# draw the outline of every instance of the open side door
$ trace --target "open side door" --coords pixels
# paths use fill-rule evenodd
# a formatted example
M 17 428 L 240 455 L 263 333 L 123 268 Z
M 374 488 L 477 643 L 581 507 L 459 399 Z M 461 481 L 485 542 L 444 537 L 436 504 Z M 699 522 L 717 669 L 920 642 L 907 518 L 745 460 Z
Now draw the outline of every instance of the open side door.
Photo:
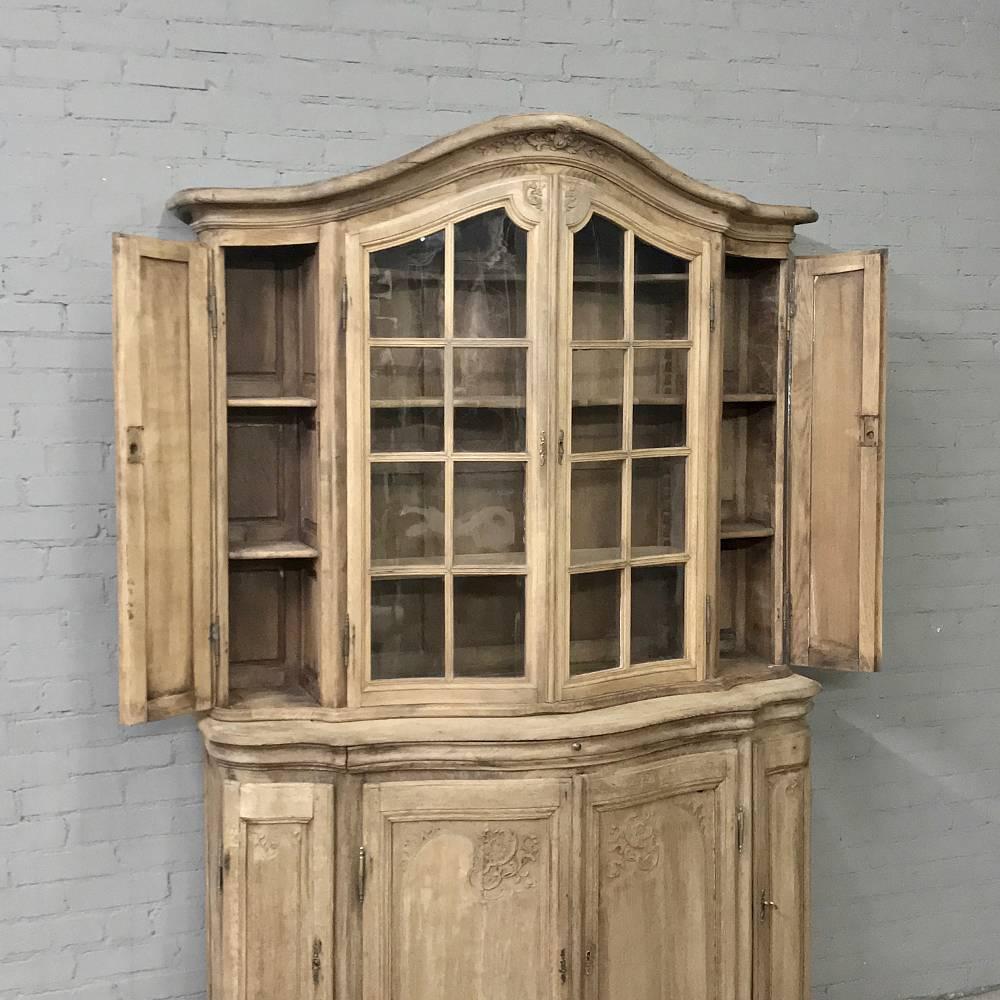
M 886 261 L 885 252 L 854 252 L 794 260 L 794 309 L 791 331 L 789 426 L 787 481 L 788 512 L 788 574 L 790 621 L 788 660 L 796 665 L 858 671 L 876 671 L 881 657 L 882 625 L 883 430 L 885 350 L 884 292 Z
M 200 244 L 118 235 L 113 240 L 114 284 L 114 332 L 120 660 L 120 720 L 132 724 L 211 707 L 212 692 L 212 497 L 211 370 L 208 250 Z

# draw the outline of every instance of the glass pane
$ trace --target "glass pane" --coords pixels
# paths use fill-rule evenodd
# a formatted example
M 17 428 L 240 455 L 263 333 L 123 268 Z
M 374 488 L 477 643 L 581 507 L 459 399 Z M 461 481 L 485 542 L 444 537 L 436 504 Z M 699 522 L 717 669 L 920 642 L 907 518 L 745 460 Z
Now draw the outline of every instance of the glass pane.
M 524 675 L 525 667 L 525 579 L 520 576 L 500 577 L 456 577 L 454 581 L 454 673 L 456 677 L 515 677 Z
M 525 469 L 521 463 L 462 463 L 454 465 L 454 551 L 456 564 L 523 564 L 525 560 Z
M 444 267 L 445 232 L 440 231 L 408 243 L 372 253 L 370 259 L 370 285 L 369 289 L 370 331 L 372 337 L 443 337 Z
M 649 339 L 687 339 L 688 335 L 688 262 L 647 243 L 636 237 L 635 244 L 634 338 L 638 340 Z
M 632 469 L 631 556 L 636 557 L 684 552 L 685 458 L 671 458 L 634 459 Z
M 444 582 L 442 578 L 372 579 L 371 586 L 372 607 L 371 616 L 371 667 L 373 680 L 444 676 Z
M 374 567 L 407 564 L 440 564 L 444 554 L 444 466 L 440 463 L 385 463 L 373 465 L 371 471 L 371 539 L 372 563 Z
M 502 208 L 460 222 L 455 225 L 455 269 L 454 336 L 460 338 L 523 338 L 526 334 L 526 282 L 527 234 L 514 224 Z
M 670 350 L 636 348 L 634 356 L 634 397 L 632 447 L 636 449 L 683 446 L 685 442 L 685 413 L 688 351 L 684 349 Z
M 661 660 L 682 658 L 684 654 L 683 619 L 684 591 L 684 565 L 633 567 L 631 573 L 631 664 L 639 664 Z
M 617 667 L 620 663 L 620 651 L 619 640 L 621 571 L 615 570 L 610 572 L 575 574 L 571 576 L 570 599 L 570 674 L 577 675 Z
M 454 386 L 455 406 L 454 425 L 455 449 L 459 451 L 525 451 L 525 419 L 526 351 L 522 349 L 456 348 L 454 352 Z
M 573 340 L 605 340 L 622 339 L 624 335 L 624 231 L 610 220 L 595 214 L 585 226 L 574 235 L 573 274 Z
M 618 462 L 588 463 L 574 463 L 571 475 L 571 564 L 576 565 L 621 558 L 621 476 L 622 464 Z
M 574 350 L 572 357 L 572 404 L 571 449 L 576 454 L 598 451 L 615 450 L 622 447 L 622 417 L 624 352 L 616 350 Z
M 395 347 L 372 349 L 371 354 L 370 377 L 371 424 L 371 447 L 373 451 L 442 451 L 444 446 L 443 395 L 443 350 Z

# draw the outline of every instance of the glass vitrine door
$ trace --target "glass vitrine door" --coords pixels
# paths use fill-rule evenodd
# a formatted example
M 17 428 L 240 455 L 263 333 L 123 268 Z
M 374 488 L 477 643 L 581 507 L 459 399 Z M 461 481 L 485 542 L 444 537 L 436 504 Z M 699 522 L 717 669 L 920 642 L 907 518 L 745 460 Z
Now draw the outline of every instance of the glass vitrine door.
M 530 498 L 537 489 L 537 453 L 528 443 L 537 437 L 536 346 L 530 303 L 536 235 L 517 223 L 502 206 L 453 221 L 417 238 L 364 253 L 367 311 L 361 362 L 348 370 L 360 376 L 363 464 L 356 465 L 368 510 L 368 537 L 364 548 L 362 689 L 373 695 L 406 689 L 405 699 L 446 700 L 468 688 L 517 688 L 533 683 L 530 651 L 532 560 L 539 530 Z
M 695 546 L 688 497 L 691 488 L 692 414 L 688 376 L 697 342 L 691 304 L 697 304 L 702 271 L 691 250 L 672 252 L 637 234 L 632 228 L 596 211 L 568 238 L 569 312 L 562 354 L 568 373 L 567 403 L 563 409 L 566 448 L 564 489 L 568 492 L 566 593 L 563 678 L 569 689 L 607 681 L 627 685 L 652 671 L 689 668 L 692 657 L 688 623 Z

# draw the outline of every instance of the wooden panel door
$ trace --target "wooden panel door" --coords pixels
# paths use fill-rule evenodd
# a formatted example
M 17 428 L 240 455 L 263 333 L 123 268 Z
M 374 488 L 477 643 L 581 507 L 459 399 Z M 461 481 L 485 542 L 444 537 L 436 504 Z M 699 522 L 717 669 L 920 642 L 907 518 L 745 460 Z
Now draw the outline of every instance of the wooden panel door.
M 364 832 L 370 867 L 364 899 L 364 1000 L 547 1000 L 567 996 L 569 973 L 566 897 L 569 885 L 568 864 L 571 846 L 570 783 L 563 780 L 509 780 L 385 783 L 364 789 Z
M 113 245 L 114 273 L 114 342 L 116 405 L 116 456 L 119 545 L 120 716 L 123 723 L 131 724 L 211 707 L 212 513 L 211 355 L 208 310 L 208 250 L 197 244 L 115 235 Z
M 221 1000 L 332 1000 L 334 976 L 333 931 L 334 895 L 333 869 L 334 791 L 329 785 L 302 783 L 251 783 L 225 782 L 223 792 L 223 836 L 220 878 L 222 882 L 222 967 L 216 981 L 221 987 Z
M 789 580 L 791 604 L 791 661 L 801 665 L 863 671 L 877 670 L 881 656 L 883 473 L 882 415 L 884 403 L 884 302 L 885 254 L 873 252 L 800 259 L 795 262 L 795 312 L 792 324 L 788 484 L 789 522 Z
M 735 750 L 691 755 L 657 765 L 586 779 L 584 846 L 584 996 L 589 1000 L 730 1000 L 738 996 L 736 982 L 737 914 L 737 759 Z
M 804 731 L 772 738 L 756 746 L 753 830 L 754 854 L 754 1000 L 809 1000 L 809 844 L 810 794 L 808 764 L 809 734 Z

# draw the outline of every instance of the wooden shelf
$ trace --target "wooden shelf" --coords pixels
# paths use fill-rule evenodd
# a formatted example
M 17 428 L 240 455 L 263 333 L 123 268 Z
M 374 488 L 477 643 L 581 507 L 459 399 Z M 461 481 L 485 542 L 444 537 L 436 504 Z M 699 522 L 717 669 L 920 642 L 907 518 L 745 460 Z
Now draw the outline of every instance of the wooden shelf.
M 317 549 L 298 541 L 285 541 L 283 542 L 257 543 L 243 543 L 230 546 L 229 555 L 230 560 L 271 560 L 292 559 L 299 560 L 316 558 L 319 554 Z
M 227 404 L 230 409 L 279 409 L 283 408 L 296 409 L 311 409 L 317 407 L 317 400 L 310 397 L 287 396 L 289 397 L 231 397 L 227 400 Z
M 769 538 L 774 536 L 774 528 L 762 522 L 750 521 L 743 522 L 724 522 L 721 527 L 721 536 L 722 540 L 741 539 Z
M 484 396 L 473 398 L 453 398 L 453 409 L 518 409 L 526 407 L 525 396 Z M 443 408 L 445 404 L 442 398 L 418 398 L 414 397 L 389 400 L 371 400 L 370 409 L 375 409 Z
M 723 395 L 723 404 L 771 403 L 775 403 L 778 397 L 773 393 L 728 393 Z
M 443 408 L 444 400 L 439 397 L 411 397 L 407 398 L 370 400 L 370 409 L 396 409 L 419 408 Z
M 682 407 L 686 405 L 686 397 L 682 395 L 660 395 L 656 396 L 635 397 L 632 405 Z M 592 397 L 581 400 L 575 398 L 572 403 L 573 408 L 578 409 L 593 407 L 620 407 L 624 404 L 622 398 L 609 398 Z
M 689 278 L 688 274 L 674 273 L 636 274 L 634 278 L 636 284 L 649 284 L 682 283 L 688 282 Z M 602 274 L 586 275 L 576 273 L 573 277 L 574 284 L 621 284 L 624 280 L 623 274 Z

